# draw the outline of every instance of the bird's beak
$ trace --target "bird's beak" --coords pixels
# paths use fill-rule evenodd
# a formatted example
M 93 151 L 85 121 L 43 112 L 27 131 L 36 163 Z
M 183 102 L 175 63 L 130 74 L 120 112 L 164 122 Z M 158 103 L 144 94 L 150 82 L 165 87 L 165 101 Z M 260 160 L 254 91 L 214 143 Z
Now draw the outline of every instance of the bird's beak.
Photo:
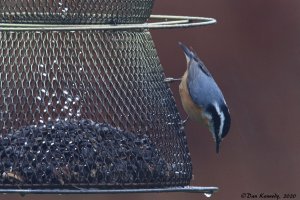
M 216 141 L 216 153 L 219 153 L 220 148 L 220 144 L 221 142 L 218 138 Z

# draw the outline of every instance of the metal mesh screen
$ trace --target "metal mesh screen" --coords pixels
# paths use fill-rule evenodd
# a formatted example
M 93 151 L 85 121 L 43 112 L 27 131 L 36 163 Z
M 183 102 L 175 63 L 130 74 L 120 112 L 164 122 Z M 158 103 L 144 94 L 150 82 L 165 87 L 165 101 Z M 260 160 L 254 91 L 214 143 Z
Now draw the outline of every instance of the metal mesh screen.
M 28 31 L 16 32 L 12 31 L 0 32 L 0 186 L 66 186 L 76 185 L 87 186 L 120 187 L 157 186 L 188 185 L 191 178 L 191 163 L 185 135 L 180 124 L 181 120 L 169 87 L 163 82 L 164 76 L 150 33 L 146 31 L 102 31 L 62 31 L 32 32 Z
M 11 23 L 88 23 L 111 24 L 144 23 L 150 16 L 154 0 L 0 0 L 0 22 Z

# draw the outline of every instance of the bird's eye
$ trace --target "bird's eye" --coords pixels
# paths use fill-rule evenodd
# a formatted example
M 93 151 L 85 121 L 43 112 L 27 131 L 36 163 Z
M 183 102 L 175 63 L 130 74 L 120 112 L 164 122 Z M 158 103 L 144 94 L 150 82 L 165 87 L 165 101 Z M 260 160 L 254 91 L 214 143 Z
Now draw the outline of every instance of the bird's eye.
M 213 127 L 215 136 L 217 136 L 220 131 L 221 119 L 221 118 L 218 111 L 215 106 L 214 104 L 210 104 L 210 106 L 209 104 L 206 110 L 211 116 L 211 120 Z

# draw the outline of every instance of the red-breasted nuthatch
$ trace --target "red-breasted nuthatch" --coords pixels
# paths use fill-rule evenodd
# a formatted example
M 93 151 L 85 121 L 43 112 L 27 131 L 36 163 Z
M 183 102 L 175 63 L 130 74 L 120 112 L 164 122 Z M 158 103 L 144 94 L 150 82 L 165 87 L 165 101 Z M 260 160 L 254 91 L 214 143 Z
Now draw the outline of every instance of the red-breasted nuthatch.
M 189 50 L 186 46 L 181 43 L 179 43 L 184 52 L 185 56 L 187 60 L 187 69 L 181 79 L 181 82 L 179 87 L 179 91 L 183 107 L 189 117 L 198 122 L 204 122 L 208 127 L 210 132 L 211 132 L 216 143 L 216 148 L 217 154 L 219 151 L 219 147 L 222 140 L 227 134 L 230 128 L 231 120 L 230 113 L 222 93 L 212 76 L 202 61 L 198 57 L 195 52 Z

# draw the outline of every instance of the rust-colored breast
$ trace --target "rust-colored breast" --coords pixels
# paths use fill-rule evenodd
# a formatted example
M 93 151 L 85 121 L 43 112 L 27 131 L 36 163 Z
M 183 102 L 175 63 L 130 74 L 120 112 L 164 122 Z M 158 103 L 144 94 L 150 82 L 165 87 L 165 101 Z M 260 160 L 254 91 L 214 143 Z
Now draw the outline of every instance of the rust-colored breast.
M 186 71 L 182 78 L 182 80 L 179 86 L 179 91 L 183 107 L 185 111 L 189 116 L 189 117 L 198 122 L 203 122 L 202 113 L 202 108 L 193 102 L 188 90 L 187 83 L 187 71 Z

